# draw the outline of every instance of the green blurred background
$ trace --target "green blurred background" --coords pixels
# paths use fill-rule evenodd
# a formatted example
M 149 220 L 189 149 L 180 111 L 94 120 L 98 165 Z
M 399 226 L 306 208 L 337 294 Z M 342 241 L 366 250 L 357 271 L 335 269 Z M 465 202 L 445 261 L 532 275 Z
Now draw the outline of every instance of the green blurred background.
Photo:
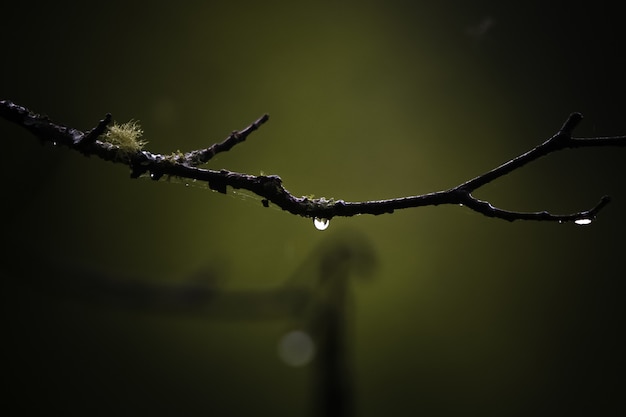
M 258 291 L 259 297 L 290 279 L 313 280 L 315 259 L 341 237 L 372 248 L 377 262 L 368 279 L 351 280 L 346 337 L 356 416 L 562 415 L 619 415 L 625 412 L 623 241 L 626 225 L 625 150 L 614 148 L 565 151 L 542 159 L 475 193 L 504 209 L 567 213 L 592 207 L 604 193 L 614 200 L 591 226 L 495 221 L 459 207 L 431 207 L 399 211 L 391 215 L 333 219 L 327 231 L 316 231 L 310 220 L 262 207 L 259 199 L 213 193 L 201 185 L 129 180 L 127 168 L 40 143 L 23 129 L 2 120 L 3 238 L 2 272 L 4 405 L 67 415 L 312 415 L 316 399 L 312 366 L 289 367 L 277 355 L 279 339 L 302 324 L 290 317 L 270 321 L 238 314 L 236 306 L 213 314 L 172 314 L 119 301 L 124 296 L 95 296 L 89 281 L 96 275 L 133 288 L 172 287 L 199 281 L 211 288 Z M 334 2 L 13 2 L 2 6 L 0 96 L 79 129 L 88 130 L 109 111 L 117 121 L 140 120 L 151 152 L 185 151 L 208 146 L 268 112 L 271 120 L 241 145 L 211 161 L 209 168 L 280 175 L 291 193 L 356 201 L 420 194 L 454 186 L 524 152 L 554 134 L 571 111 L 585 115 L 576 136 L 626 135 L 623 18 L 619 2 L 569 2 L 562 8 L 544 2 L 362 1 Z

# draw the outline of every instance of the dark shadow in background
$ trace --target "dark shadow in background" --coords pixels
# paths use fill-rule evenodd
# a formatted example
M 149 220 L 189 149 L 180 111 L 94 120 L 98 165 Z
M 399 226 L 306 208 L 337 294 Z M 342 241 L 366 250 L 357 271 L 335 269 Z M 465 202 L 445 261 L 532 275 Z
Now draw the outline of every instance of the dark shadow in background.
M 50 306 L 68 304 L 100 309 L 104 311 L 114 309 L 133 310 L 165 317 L 185 315 L 208 320 L 252 321 L 285 320 L 297 322 L 312 338 L 316 352 L 311 363 L 314 381 L 313 407 L 305 406 L 317 416 L 336 417 L 352 416 L 354 411 L 354 383 L 350 367 L 348 318 L 350 314 L 349 278 L 354 275 L 367 276 L 372 274 L 376 265 L 374 250 L 365 237 L 354 232 L 329 235 L 307 258 L 284 284 L 275 288 L 263 290 L 224 290 L 218 283 L 221 277 L 211 271 L 204 271 L 189 282 L 181 284 L 154 284 L 139 280 L 114 278 L 92 270 L 79 269 L 72 265 L 59 265 L 52 261 L 35 262 L 23 251 L 10 258 L 2 267 L 5 316 L 11 323 L 5 337 L 11 339 L 8 352 L 17 353 L 14 364 L 9 356 L 5 377 L 13 387 L 5 393 L 8 403 L 21 404 L 23 410 L 39 409 L 36 403 L 46 412 L 105 414 L 112 408 L 125 408 L 124 403 L 113 407 L 109 404 L 102 410 L 85 410 L 77 400 L 68 409 L 55 409 L 54 405 L 46 401 L 48 385 L 34 379 L 55 380 L 60 384 L 67 382 L 66 378 L 78 380 L 95 377 L 78 369 L 66 368 L 63 362 L 42 367 L 38 364 L 42 351 L 46 350 L 45 337 L 21 338 L 28 329 L 38 329 L 41 324 L 54 326 L 54 319 L 45 314 Z M 24 362 L 29 362 L 35 366 L 34 378 L 24 378 Z M 11 298 L 16 289 L 34 303 L 31 307 L 23 305 L 24 297 Z M 67 395 L 87 395 L 70 389 Z M 65 343 L 71 345 L 74 341 L 71 336 Z M 52 375 L 38 375 L 38 370 Z M 152 416 L 160 410 L 150 410 Z M 31 314 L 21 315 L 25 311 Z

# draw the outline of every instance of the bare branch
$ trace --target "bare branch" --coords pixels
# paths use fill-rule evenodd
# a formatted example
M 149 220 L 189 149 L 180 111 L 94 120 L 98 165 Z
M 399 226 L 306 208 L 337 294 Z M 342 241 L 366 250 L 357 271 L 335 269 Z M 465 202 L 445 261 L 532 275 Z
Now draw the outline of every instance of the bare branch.
M 242 131 L 233 131 L 230 136 L 223 141 L 215 144 L 205 149 L 192 151 L 185 154 L 184 157 L 188 164 L 195 166 L 201 165 L 208 162 L 210 159 L 218 153 L 229 151 L 233 146 L 246 140 L 250 133 L 257 129 L 270 118 L 268 114 L 264 115 Z
M 346 202 L 342 200 L 312 199 L 292 195 L 282 184 L 282 179 L 277 175 L 257 176 L 225 170 L 220 171 L 198 168 L 218 153 L 227 151 L 244 140 L 270 118 L 266 114 L 241 131 L 235 131 L 224 140 L 207 148 L 188 152 L 168 155 L 155 154 L 138 148 L 133 152 L 122 152 L 120 147 L 101 139 L 111 121 L 110 113 L 93 129 L 85 133 L 76 129 L 57 124 L 47 118 L 4 99 L 0 104 L 0 116 L 27 129 L 43 142 L 52 142 L 77 150 L 86 155 L 95 155 L 105 160 L 125 164 L 131 168 L 131 177 L 136 178 L 148 173 L 152 179 L 157 180 L 164 176 L 192 179 L 206 182 L 211 189 L 225 193 L 228 187 L 248 190 L 263 198 L 262 203 L 266 207 L 271 203 L 295 215 L 328 219 L 339 216 L 347 217 L 362 214 L 379 215 L 401 209 L 446 204 L 462 205 L 481 214 L 510 221 L 525 220 L 567 222 L 591 220 L 609 203 L 610 198 L 605 196 L 592 208 L 568 214 L 553 214 L 546 211 L 536 212 L 522 212 L 503 210 L 472 196 L 473 191 L 539 158 L 563 149 L 593 146 L 626 146 L 626 136 L 587 138 L 573 138 L 572 132 L 582 119 L 580 112 L 571 114 L 557 133 L 543 143 L 487 172 L 450 189 L 421 195 L 382 200 L 358 202 Z

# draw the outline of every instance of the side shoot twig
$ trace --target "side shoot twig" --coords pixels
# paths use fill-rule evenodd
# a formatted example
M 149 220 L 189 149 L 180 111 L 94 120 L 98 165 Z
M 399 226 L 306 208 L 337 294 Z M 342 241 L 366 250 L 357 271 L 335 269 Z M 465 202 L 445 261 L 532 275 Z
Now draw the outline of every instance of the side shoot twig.
M 265 207 L 271 203 L 293 214 L 312 218 L 329 219 L 339 216 L 347 217 L 362 214 L 378 215 L 408 208 L 448 204 L 462 205 L 481 214 L 510 221 L 525 220 L 568 222 L 591 220 L 608 204 L 610 198 L 604 195 L 593 208 L 568 214 L 553 214 L 547 211 L 533 212 L 510 211 L 495 207 L 487 201 L 477 199 L 471 194 L 477 189 L 539 158 L 563 149 L 596 146 L 626 146 L 626 136 L 586 138 L 576 138 L 572 136 L 573 130 L 583 118 L 579 112 L 571 114 L 558 132 L 541 144 L 493 169 L 450 189 L 420 195 L 389 199 L 357 202 L 321 198 L 317 199 L 293 196 L 283 185 L 282 179 L 276 175 L 261 175 L 257 176 L 225 170 L 214 170 L 198 168 L 218 153 L 227 151 L 244 140 L 270 118 L 266 114 L 241 131 L 234 131 L 223 141 L 206 148 L 183 153 L 179 152 L 167 155 L 155 154 L 141 148 L 143 144 L 139 139 L 141 132 L 136 124 L 111 125 L 111 115 L 107 114 L 94 128 L 86 132 L 55 123 L 46 117 L 35 113 L 24 107 L 3 99 L 0 103 L 0 116 L 28 130 L 43 142 L 52 142 L 78 151 L 86 155 L 94 155 L 105 160 L 128 165 L 131 170 L 131 178 L 137 178 L 148 173 L 154 181 L 166 176 L 183 178 L 206 182 L 212 190 L 226 193 L 228 187 L 247 190 L 260 196 Z

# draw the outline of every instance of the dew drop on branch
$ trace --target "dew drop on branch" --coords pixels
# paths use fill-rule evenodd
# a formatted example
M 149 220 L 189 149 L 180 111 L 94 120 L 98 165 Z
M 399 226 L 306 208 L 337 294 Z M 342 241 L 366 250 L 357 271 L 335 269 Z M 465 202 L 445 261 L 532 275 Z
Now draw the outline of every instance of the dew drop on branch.
M 588 225 L 592 223 L 593 219 L 589 218 L 582 218 L 574 220 L 574 223 L 578 225 Z
M 315 217 L 313 220 L 314 225 L 316 229 L 322 231 L 327 229 L 329 225 L 329 219 Z

